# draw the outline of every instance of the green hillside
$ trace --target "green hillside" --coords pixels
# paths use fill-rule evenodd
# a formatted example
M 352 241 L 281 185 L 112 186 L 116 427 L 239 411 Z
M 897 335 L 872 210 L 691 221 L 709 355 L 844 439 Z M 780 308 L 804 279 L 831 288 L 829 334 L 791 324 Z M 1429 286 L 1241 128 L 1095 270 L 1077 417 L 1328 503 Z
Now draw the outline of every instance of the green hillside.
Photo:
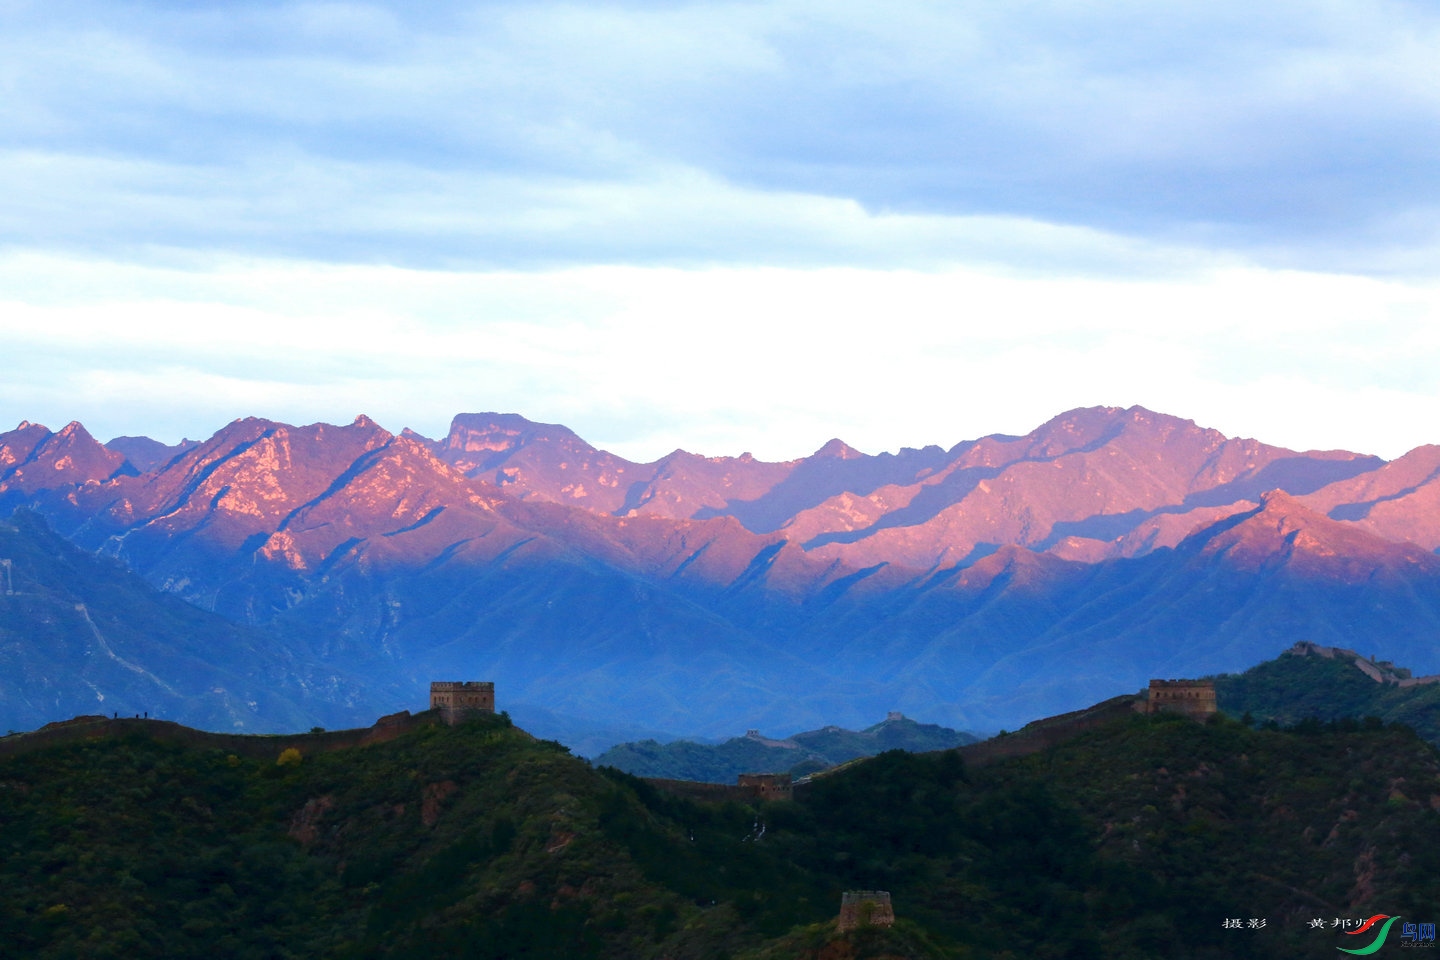
M 1398 681 L 1409 676 L 1409 671 L 1383 664 L 1371 666 L 1385 679 L 1380 683 L 1355 666 L 1355 652 L 1323 648 L 1333 653 L 1329 657 L 1310 652 L 1318 648 L 1299 645 L 1290 651 L 1239 674 L 1215 677 L 1219 707 L 1236 718 L 1249 714 L 1256 721 L 1290 725 L 1311 717 L 1326 721 L 1349 717 L 1355 718 L 1376 717 L 1388 723 L 1404 723 L 1431 742 L 1440 745 L 1440 682 L 1401 686 Z
M 967 770 L 957 754 L 889 752 L 816 779 L 794 802 L 701 804 L 674 797 L 619 771 L 596 770 L 555 744 L 531 739 L 501 716 L 453 728 L 423 727 L 390 742 L 274 762 L 130 736 L 39 749 L 0 761 L 0 937 L 14 955 L 27 957 L 646 958 L 685 960 L 871 957 L 1299 958 L 1326 955 L 1338 939 L 1308 921 L 1386 912 L 1428 922 L 1440 897 L 1440 755 L 1405 728 L 1307 724 L 1294 731 L 1249 728 L 1223 717 L 1203 726 L 1174 716 L 1132 716 L 1042 753 Z M 885 889 L 893 894 L 897 927 L 836 937 L 830 925 L 845 889 Z M 1265 919 L 1264 929 L 1223 929 L 1228 918 Z
M 933 724 L 924 724 L 896 715 L 859 732 L 832 726 L 793 735 L 785 740 L 767 740 L 756 735 L 732 738 L 716 746 L 683 740 L 662 744 L 653 739 L 616 745 L 596 758 L 596 765 L 609 766 L 637 776 L 733 784 L 740 773 L 791 773 L 796 776 L 818 772 L 856 759 L 895 749 L 917 752 L 941 750 L 977 741 L 974 736 Z

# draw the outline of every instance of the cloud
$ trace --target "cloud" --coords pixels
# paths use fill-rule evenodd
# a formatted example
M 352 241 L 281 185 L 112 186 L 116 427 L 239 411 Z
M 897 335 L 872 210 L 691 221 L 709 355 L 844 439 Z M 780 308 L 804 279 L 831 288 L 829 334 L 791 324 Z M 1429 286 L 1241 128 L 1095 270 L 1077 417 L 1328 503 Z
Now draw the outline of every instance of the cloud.
M 431 4 L 289 3 L 14 3 L 0 13 L 0 171 L 9 186 L 0 205 L 0 246 L 143 259 L 209 254 L 448 268 L 547 268 L 582 264 L 941 266 L 983 262 L 1041 271 L 1187 270 L 1226 255 L 1272 266 L 1382 274 L 1434 275 L 1440 195 L 1440 13 L 1409 3 L 1254 4 L 895 4 L 789 3 Z
M 0 328 L 6 356 L 0 414 L 58 424 L 78 417 L 100 434 L 204 435 L 235 416 L 344 421 L 359 412 L 436 435 L 457 410 L 503 409 L 560 422 L 638 459 L 681 446 L 702 452 L 797 457 L 836 435 L 868 451 L 1027 430 L 1067 406 L 1136 403 L 1286 446 L 1339 446 L 1391 455 L 1422 442 L 1440 410 L 1437 279 L 1440 250 L 1440 12 L 1405 2 L 1088 4 L 952 2 L 595 3 L 15 2 L 0 5 Z
M 1087 404 L 1142 405 L 1236 434 L 1296 448 L 1339 447 L 1388 456 L 1436 439 L 1430 425 L 1440 420 L 1440 291 L 1428 284 L 1225 267 L 1196 278 L 1022 277 L 1006 271 L 605 267 L 473 272 L 241 261 L 203 271 L 34 256 L 0 258 L 0 336 L 7 350 L 7 374 L 0 386 L 0 417 L 60 424 L 78 418 L 99 435 L 205 436 L 230 419 L 254 414 L 292 422 L 345 422 L 363 411 L 394 431 L 408 425 L 436 437 L 458 411 L 501 410 L 568 425 L 591 441 L 636 459 L 653 459 L 673 449 L 785 459 L 807 454 L 835 435 L 868 452 L 957 441 L 993 432 L 1023 433 L 1064 409 Z

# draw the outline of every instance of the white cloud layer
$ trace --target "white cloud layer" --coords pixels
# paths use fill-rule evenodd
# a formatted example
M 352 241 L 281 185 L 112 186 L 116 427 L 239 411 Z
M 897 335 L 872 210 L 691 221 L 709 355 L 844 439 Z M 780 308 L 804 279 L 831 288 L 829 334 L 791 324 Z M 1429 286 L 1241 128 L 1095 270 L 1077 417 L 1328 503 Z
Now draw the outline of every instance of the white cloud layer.
M 1033 278 L 967 268 L 931 272 L 853 269 L 591 267 L 552 271 L 466 273 L 252 261 L 199 271 L 30 256 L 0 258 L 0 289 L 22 293 L 0 302 L 0 339 L 8 345 L 8 374 L 0 386 L 0 416 L 59 424 L 77 417 L 101 437 L 147 431 L 169 441 L 206 435 L 236 416 L 344 422 L 363 411 L 388 427 L 439 436 L 457 411 L 501 410 L 568 424 L 588 439 L 635 459 L 653 459 L 674 448 L 781 459 L 807 454 L 835 435 L 867 451 L 958 441 L 991 432 L 1023 433 L 1067 407 L 1142 404 L 1235 434 L 1295 447 L 1341 447 L 1391 457 L 1440 435 L 1440 287 L 1406 282 L 1224 267 L 1188 279 Z
M 870 451 L 1025 429 L 1070 406 L 1137 403 L 1287 446 L 1339 446 L 1391 455 L 1429 439 L 1440 410 L 1437 286 L 1440 270 L 1440 9 L 1396 0 L 1114 3 L 743 2 L 435 3 L 0 0 L 0 414 L 59 424 L 78 417 L 100 434 L 204 435 L 235 416 L 344 420 L 359 412 L 436 435 L 455 411 L 499 408 L 566 423 L 627 455 L 649 459 L 673 448 L 791 458 L 836 435 Z

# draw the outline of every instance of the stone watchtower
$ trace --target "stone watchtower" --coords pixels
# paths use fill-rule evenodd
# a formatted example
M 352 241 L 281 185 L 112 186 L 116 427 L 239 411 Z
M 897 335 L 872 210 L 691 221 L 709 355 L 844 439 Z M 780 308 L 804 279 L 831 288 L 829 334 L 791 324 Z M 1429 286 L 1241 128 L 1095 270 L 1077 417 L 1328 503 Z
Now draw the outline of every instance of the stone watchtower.
M 866 926 L 892 926 L 895 919 L 888 891 L 862 891 L 843 891 L 841 909 L 838 921 L 838 931 L 843 932 Z
M 750 792 L 753 796 L 763 800 L 793 800 L 793 788 L 790 774 L 763 773 L 765 774 L 739 774 L 737 782 L 737 786 Z
M 1219 710 L 1213 681 L 1199 680 L 1169 680 L 1151 679 L 1143 712 L 1149 714 L 1164 712 L 1176 712 L 1201 721 Z
M 444 721 L 451 725 L 457 724 L 469 714 L 493 714 L 495 706 L 494 683 L 483 681 L 432 681 L 430 685 L 430 709 L 439 710 Z

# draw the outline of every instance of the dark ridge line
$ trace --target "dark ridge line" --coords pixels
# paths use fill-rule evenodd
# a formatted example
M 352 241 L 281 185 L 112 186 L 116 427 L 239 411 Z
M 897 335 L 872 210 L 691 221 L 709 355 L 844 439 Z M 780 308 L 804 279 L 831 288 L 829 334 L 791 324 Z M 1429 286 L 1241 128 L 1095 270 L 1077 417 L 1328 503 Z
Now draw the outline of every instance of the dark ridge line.
M 338 475 L 324 491 L 309 501 L 294 508 L 278 525 L 276 532 L 284 531 L 295 517 L 303 511 L 319 504 L 340 491 L 361 473 L 370 468 L 393 443 L 394 436 L 378 447 L 362 453 L 343 471 Z
M 197 489 L 225 462 L 243 453 L 262 440 L 274 434 L 278 427 L 272 425 L 255 437 L 239 444 L 204 464 L 197 473 L 184 483 L 176 497 L 171 501 L 151 519 L 135 525 L 142 527 L 181 508 L 187 504 Z
M 738 593 L 750 584 L 761 578 L 773 563 L 775 559 L 788 541 L 783 540 L 763 547 L 752 559 L 743 572 L 726 588 L 725 592 L 731 594 Z
M 1422 486 L 1440 477 L 1440 469 L 1433 471 L 1420 481 L 1393 494 L 1366 501 L 1338 504 L 1326 514 L 1332 519 L 1353 522 L 1367 518 L 1373 507 L 1381 503 L 1397 500 L 1414 493 Z
M 259 759 L 277 758 L 287 748 L 299 749 L 303 756 L 307 752 L 328 752 L 392 740 L 412 729 L 440 724 L 439 711 L 428 710 L 412 715 L 408 710 L 380 717 L 371 727 L 312 733 L 282 734 L 278 735 L 222 733 L 199 730 L 168 720 L 132 718 L 108 718 L 98 715 L 88 715 L 45 725 L 38 730 L 0 738 L 0 758 L 14 757 L 51 746 L 141 734 L 157 740 L 221 749 Z
M 350 537 L 336 546 L 315 570 L 314 577 L 324 577 L 342 560 L 352 553 L 365 542 L 366 538 L 360 537 Z
M 668 579 L 673 580 L 679 578 L 686 569 L 706 552 L 710 549 L 714 541 L 710 540 L 705 543 L 686 558 L 673 572 Z
M 441 550 L 439 554 L 422 568 L 421 573 L 428 574 L 450 560 L 462 547 L 476 539 L 475 537 L 466 537 L 449 544 Z
M 539 539 L 538 535 L 534 535 L 524 538 L 505 548 L 489 562 L 499 564 L 507 559 L 517 551 L 526 545 Z
M 392 531 L 381 534 L 384 537 L 391 537 L 395 536 L 418 529 L 428 524 L 441 514 L 447 508 L 443 505 L 433 508 L 416 521 L 408 525 Z

